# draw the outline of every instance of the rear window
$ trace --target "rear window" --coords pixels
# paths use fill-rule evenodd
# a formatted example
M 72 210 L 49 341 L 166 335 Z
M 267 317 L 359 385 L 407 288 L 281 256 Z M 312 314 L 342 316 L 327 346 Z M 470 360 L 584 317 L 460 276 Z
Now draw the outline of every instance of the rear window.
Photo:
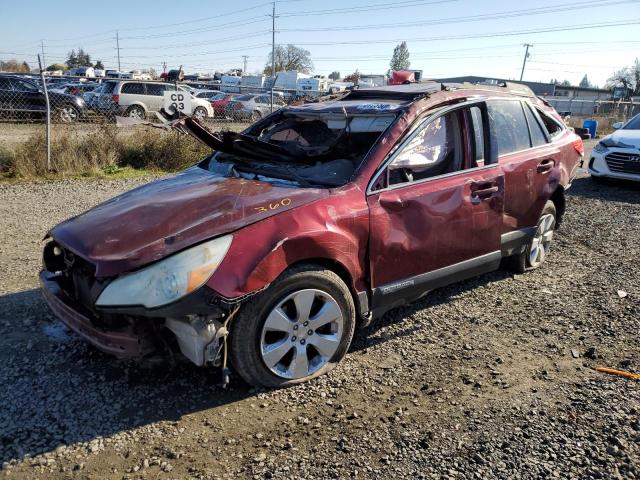
M 134 94 L 141 95 L 145 94 L 144 84 L 140 83 L 127 83 L 122 86 L 121 93 L 124 94 Z
M 487 103 L 487 110 L 490 126 L 490 134 L 493 156 L 499 156 L 530 148 L 529 132 L 522 105 L 520 101 L 500 100 L 496 100 Z
M 104 82 L 101 87 L 100 90 L 101 93 L 109 94 L 113 92 L 116 84 L 116 82 Z

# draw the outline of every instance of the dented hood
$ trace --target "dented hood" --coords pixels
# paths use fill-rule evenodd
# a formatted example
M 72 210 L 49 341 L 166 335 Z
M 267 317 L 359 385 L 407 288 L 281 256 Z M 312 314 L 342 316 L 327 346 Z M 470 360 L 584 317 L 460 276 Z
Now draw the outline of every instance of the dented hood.
M 54 227 L 49 233 L 58 243 L 95 265 L 97 277 L 113 276 L 161 259 L 173 253 L 216 236 L 224 234 L 273 215 L 305 204 L 328 195 L 328 190 L 308 188 L 291 188 L 274 186 L 270 183 L 218 176 L 198 167 L 193 167 L 176 176 L 158 180 L 118 196 Z

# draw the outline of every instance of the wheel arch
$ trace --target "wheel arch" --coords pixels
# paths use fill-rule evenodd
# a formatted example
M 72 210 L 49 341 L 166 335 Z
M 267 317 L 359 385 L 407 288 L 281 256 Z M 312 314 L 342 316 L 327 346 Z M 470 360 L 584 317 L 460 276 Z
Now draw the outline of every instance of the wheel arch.
M 364 318 L 369 312 L 369 307 L 368 292 L 357 292 L 352 275 L 346 266 L 336 259 L 324 257 L 310 257 L 312 258 L 298 260 L 287 267 L 280 275 L 293 268 L 297 268 L 303 265 L 312 265 L 319 266 L 333 272 L 341 278 L 347 287 L 353 299 L 356 310 L 357 320 Z

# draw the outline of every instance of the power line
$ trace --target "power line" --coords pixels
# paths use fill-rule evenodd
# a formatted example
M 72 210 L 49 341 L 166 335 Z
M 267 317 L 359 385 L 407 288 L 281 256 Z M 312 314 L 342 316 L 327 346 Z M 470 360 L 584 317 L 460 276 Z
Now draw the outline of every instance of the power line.
M 598 24 L 585 24 L 563 27 L 549 27 L 545 28 L 515 31 L 497 32 L 482 34 L 472 34 L 452 36 L 452 35 L 433 37 L 408 37 L 382 40 L 370 39 L 351 41 L 311 42 L 297 43 L 297 45 L 306 46 L 348 45 L 390 43 L 395 43 L 403 41 L 411 41 L 418 42 L 465 39 L 488 38 L 543 33 L 547 33 L 564 31 L 581 30 L 595 28 L 602 28 L 640 24 L 640 19 L 636 19 L 629 21 L 617 21 Z
M 507 12 L 455 17 L 427 20 L 378 24 L 374 24 L 350 26 L 320 27 L 285 29 L 279 31 L 284 32 L 335 31 L 351 31 L 375 29 L 375 30 L 382 29 L 402 27 L 422 27 L 426 25 L 439 25 L 453 23 L 460 23 L 482 21 L 517 17 L 525 15 L 539 15 L 564 11 L 568 8 L 580 7 L 581 8 L 594 8 L 635 2 L 635 0 L 608 0 L 604 1 L 600 0 L 595 0 L 588 2 L 582 2 L 562 4 L 551 7 L 539 7 L 531 9 L 523 9 Z
M 348 14 L 392 9 L 412 7 L 417 6 L 430 5 L 446 3 L 452 3 L 459 0 L 432 0 L 428 1 L 418 0 L 406 0 L 408 1 L 394 2 L 389 2 L 371 5 L 355 6 L 344 8 L 297 12 L 286 12 L 279 15 L 282 17 L 309 16 L 310 15 L 327 15 L 347 13 Z

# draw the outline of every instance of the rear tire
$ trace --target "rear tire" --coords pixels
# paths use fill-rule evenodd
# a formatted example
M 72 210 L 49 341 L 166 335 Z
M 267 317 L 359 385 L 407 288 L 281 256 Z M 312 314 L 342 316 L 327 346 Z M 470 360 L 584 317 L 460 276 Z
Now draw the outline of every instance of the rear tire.
M 129 107 L 126 112 L 126 116 L 130 118 L 132 118 L 140 120 L 145 120 L 146 116 L 146 114 L 145 110 L 141 107 L 137 105 L 136 105 Z
M 207 117 L 207 112 L 205 108 L 200 106 L 195 109 L 192 115 L 196 120 L 200 121 L 204 121 Z
M 508 258 L 506 263 L 509 268 L 517 273 L 523 273 L 528 270 L 533 270 L 539 268 L 544 262 L 549 252 L 550 245 L 557 222 L 557 216 L 555 204 L 550 200 L 546 202 L 538 222 L 536 232 L 531 240 L 526 247 L 523 252 L 512 256 Z
M 334 368 L 347 352 L 353 336 L 355 325 L 355 305 L 349 289 L 336 273 L 315 265 L 301 265 L 287 271 L 267 289 L 248 300 L 230 324 L 229 357 L 234 370 L 248 383 L 257 387 L 281 387 L 301 383 L 324 374 Z M 305 316 L 304 305 L 308 305 Z
M 78 121 L 80 116 L 79 110 L 72 105 L 64 105 L 57 110 L 56 115 L 57 119 L 62 123 L 70 124 Z
M 262 118 L 262 115 L 257 111 L 253 111 L 250 117 L 250 121 L 253 123 L 257 122 L 258 121 Z

